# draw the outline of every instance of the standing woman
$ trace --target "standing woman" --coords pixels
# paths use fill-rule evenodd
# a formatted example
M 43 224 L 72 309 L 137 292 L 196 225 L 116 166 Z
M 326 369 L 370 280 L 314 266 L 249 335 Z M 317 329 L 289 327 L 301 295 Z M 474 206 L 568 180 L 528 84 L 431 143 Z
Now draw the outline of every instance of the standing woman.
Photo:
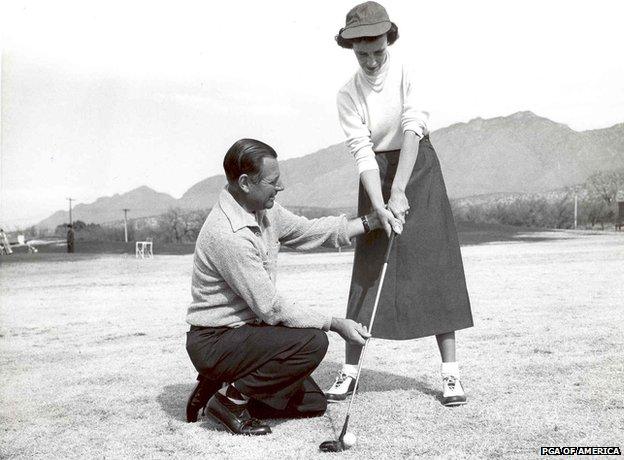
M 337 100 L 340 122 L 346 135 L 346 145 L 354 157 L 360 177 L 358 215 L 374 210 L 384 224 L 385 231 L 377 230 L 358 237 L 347 310 L 347 317 L 363 324 L 369 323 L 393 215 L 404 223 L 403 232 L 394 244 L 373 330 L 373 337 L 398 340 L 411 339 L 435 335 L 442 359 L 443 404 L 448 406 L 466 404 L 466 397 L 462 387 L 456 357 L 455 331 L 473 326 L 472 317 L 457 234 L 437 156 L 429 139 L 427 126 L 428 114 L 418 109 L 420 88 L 398 58 L 387 49 L 398 39 L 398 30 L 381 4 L 370 1 L 354 7 L 346 16 L 346 24 L 335 38 L 339 46 L 353 50 L 360 67 L 356 73 L 338 93 Z M 326 393 L 329 400 L 344 400 L 353 390 L 361 347 L 346 345 L 346 362 L 334 384 Z

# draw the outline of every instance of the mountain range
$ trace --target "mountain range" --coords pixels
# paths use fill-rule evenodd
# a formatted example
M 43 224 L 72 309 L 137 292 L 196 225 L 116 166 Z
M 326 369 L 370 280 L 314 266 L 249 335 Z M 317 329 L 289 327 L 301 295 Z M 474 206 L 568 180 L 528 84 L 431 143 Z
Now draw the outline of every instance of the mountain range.
M 580 132 L 530 112 L 519 112 L 508 116 L 488 119 L 477 118 L 465 123 L 459 123 L 431 132 L 431 140 L 438 154 L 450 199 L 493 193 L 526 192 L 542 192 L 580 183 L 594 172 L 624 168 L 624 122 L 608 128 Z M 280 169 L 286 189 L 278 197 L 278 201 L 287 206 L 309 206 L 329 208 L 355 208 L 357 201 L 358 178 L 354 163 L 343 144 L 337 144 L 302 157 L 280 161 Z M 123 217 L 122 208 L 130 208 L 132 218 L 157 215 L 172 207 L 191 209 L 211 208 L 226 181 L 223 174 L 207 178 L 191 186 L 179 199 L 143 186 L 126 193 L 101 198 L 90 204 L 78 204 L 73 211 L 73 219 L 96 223 L 118 221 Z M 37 225 L 43 228 L 51 228 L 68 221 L 68 211 L 58 211 Z

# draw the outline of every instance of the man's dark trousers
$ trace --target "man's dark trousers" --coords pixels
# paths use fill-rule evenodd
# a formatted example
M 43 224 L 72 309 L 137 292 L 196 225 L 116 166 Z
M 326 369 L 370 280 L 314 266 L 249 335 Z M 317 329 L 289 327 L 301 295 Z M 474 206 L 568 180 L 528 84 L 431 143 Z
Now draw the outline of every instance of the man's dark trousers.
M 202 376 L 215 381 L 233 383 L 240 392 L 252 398 L 249 407 L 254 416 L 262 418 L 314 416 L 323 415 L 327 406 L 326 397 L 310 376 L 314 369 L 319 365 L 326 353 L 328 345 L 327 335 L 324 331 L 310 328 L 303 329 L 261 324 L 248 324 L 235 328 L 224 327 L 210 328 L 192 326 L 187 335 L 187 351 L 194 366 Z

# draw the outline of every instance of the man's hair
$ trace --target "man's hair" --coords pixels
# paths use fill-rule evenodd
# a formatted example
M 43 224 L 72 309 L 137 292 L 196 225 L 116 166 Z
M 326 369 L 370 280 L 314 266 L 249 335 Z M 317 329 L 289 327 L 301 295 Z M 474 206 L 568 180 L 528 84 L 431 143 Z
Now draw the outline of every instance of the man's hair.
M 237 141 L 229 148 L 224 158 L 223 165 L 228 182 L 235 183 L 242 174 L 250 175 L 254 180 L 260 171 L 262 164 L 262 159 L 266 157 L 277 158 L 277 154 L 272 147 L 260 141 L 253 139 L 244 138 Z

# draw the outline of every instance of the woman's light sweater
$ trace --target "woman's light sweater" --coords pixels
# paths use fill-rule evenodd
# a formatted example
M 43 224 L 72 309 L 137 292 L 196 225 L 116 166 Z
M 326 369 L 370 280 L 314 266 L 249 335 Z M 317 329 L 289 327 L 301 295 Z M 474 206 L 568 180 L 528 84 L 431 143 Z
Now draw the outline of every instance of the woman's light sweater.
M 418 106 L 417 93 L 408 71 L 400 60 L 392 57 L 388 52 L 386 61 L 376 76 L 369 76 L 360 68 L 338 93 L 337 101 L 340 123 L 346 135 L 346 145 L 354 157 L 359 172 L 378 169 L 374 152 L 401 149 L 404 131 L 413 130 L 420 139 L 427 131 L 428 113 L 420 110 Z

